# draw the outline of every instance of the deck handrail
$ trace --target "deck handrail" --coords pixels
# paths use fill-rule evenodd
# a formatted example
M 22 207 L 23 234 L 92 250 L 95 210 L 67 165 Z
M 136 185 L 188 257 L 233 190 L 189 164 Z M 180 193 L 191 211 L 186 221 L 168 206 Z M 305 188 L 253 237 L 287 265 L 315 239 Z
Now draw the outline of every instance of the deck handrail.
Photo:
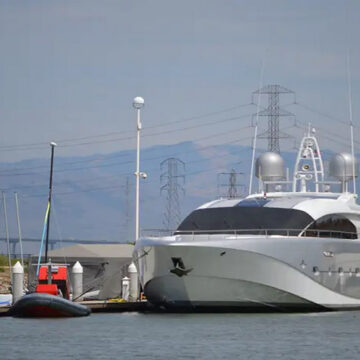
M 264 229 L 254 228 L 256 229 L 231 229 L 211 230 L 213 229 L 205 230 L 180 230 L 158 229 L 144 229 L 141 233 L 143 238 L 147 236 L 154 237 L 178 235 L 211 235 L 222 234 L 239 236 L 244 235 L 256 235 L 268 237 L 270 236 L 305 237 L 329 237 L 349 239 L 357 239 L 358 235 L 357 232 L 349 232 L 337 230 L 325 229 L 278 229 L 274 228 Z

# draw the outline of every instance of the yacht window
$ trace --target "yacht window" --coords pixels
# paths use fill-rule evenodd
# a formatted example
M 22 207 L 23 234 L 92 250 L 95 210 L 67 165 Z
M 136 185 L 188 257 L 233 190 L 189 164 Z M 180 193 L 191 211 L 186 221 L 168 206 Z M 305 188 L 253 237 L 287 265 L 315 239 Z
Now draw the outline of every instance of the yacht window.
M 270 201 L 270 200 L 262 198 L 257 199 L 255 198 L 251 199 L 246 199 L 239 202 L 236 206 L 241 207 L 262 207 Z
M 309 236 L 330 237 L 335 238 L 354 239 L 358 238 L 356 228 L 352 222 L 345 217 L 337 214 L 332 214 L 320 218 L 312 223 L 304 233 L 304 236 Z
M 302 230 L 311 224 L 314 220 L 311 216 L 301 210 L 281 208 L 257 207 L 244 207 L 236 206 L 232 207 L 206 208 L 195 210 L 181 223 L 175 234 L 190 232 L 208 234 L 221 233 L 255 234 L 286 235 L 292 235 L 296 236 L 300 234 Z

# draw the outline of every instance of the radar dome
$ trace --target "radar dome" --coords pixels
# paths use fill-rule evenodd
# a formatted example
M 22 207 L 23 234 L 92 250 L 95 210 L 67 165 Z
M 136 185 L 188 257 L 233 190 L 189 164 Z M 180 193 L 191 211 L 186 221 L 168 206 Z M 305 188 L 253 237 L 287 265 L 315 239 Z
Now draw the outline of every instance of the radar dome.
M 329 175 L 343 181 L 347 181 L 352 179 L 354 174 L 356 178 L 358 175 L 358 163 L 357 159 L 352 156 L 351 154 L 347 153 L 339 153 L 334 155 L 331 159 L 329 166 Z M 355 174 L 353 172 L 355 168 Z
M 256 161 L 256 177 L 257 177 L 264 181 L 272 181 L 283 180 L 285 177 L 285 166 L 283 158 L 277 153 L 271 152 L 265 152 L 258 157 Z

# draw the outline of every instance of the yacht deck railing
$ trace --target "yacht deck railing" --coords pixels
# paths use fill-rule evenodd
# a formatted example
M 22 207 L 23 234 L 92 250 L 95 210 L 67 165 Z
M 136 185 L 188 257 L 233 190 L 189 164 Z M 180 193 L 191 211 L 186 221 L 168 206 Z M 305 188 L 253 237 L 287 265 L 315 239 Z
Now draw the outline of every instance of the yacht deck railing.
M 318 229 L 233 229 L 211 230 L 181 230 L 147 229 L 141 232 L 141 237 L 159 237 L 177 235 L 188 235 L 192 236 L 199 235 L 228 235 L 241 236 L 243 237 L 248 235 L 263 236 L 268 237 L 273 236 L 296 237 L 305 237 L 328 238 L 353 239 L 357 239 L 359 235 L 355 232 L 350 232 L 334 230 Z

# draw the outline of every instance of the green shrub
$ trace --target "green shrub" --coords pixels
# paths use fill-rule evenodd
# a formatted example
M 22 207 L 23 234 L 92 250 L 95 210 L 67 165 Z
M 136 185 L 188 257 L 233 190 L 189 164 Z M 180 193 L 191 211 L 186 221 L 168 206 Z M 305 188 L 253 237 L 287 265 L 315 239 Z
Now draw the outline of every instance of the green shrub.
M 8 266 L 8 257 L 4 255 L 0 255 L 0 266 Z M 15 265 L 16 262 L 20 260 L 18 259 L 14 258 L 16 259 L 11 259 L 11 264 L 14 265 Z

